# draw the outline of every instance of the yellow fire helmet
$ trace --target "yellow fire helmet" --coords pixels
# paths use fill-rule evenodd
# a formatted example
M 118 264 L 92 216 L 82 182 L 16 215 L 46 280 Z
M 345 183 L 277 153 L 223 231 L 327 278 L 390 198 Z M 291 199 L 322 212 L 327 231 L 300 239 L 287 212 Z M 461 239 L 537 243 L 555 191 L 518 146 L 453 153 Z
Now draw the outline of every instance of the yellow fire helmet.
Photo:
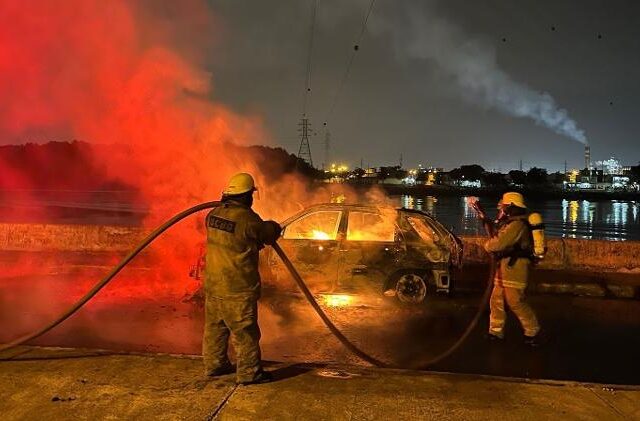
M 526 209 L 526 205 L 523 197 L 521 193 L 515 192 L 508 192 L 504 193 L 500 202 L 500 205 L 513 205 L 522 208 Z
M 227 185 L 223 191 L 223 195 L 237 195 L 245 193 L 252 191 L 256 191 L 255 183 L 253 178 L 250 174 L 246 173 L 238 173 L 232 176 Z

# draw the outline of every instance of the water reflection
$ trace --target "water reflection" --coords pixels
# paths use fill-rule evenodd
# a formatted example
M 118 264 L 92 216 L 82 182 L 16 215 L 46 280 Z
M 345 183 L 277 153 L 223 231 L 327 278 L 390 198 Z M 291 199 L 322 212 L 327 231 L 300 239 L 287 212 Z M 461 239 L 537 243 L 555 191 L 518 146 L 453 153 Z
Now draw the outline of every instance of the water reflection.
M 627 224 L 627 214 L 629 209 L 629 205 L 627 202 L 613 201 L 611 214 L 607 218 L 608 222 L 612 223 L 614 226 L 618 227 L 623 226 Z
M 565 229 L 562 235 L 563 237 L 574 238 L 593 238 L 593 224 L 595 213 L 595 203 L 592 203 L 587 200 L 578 201 L 574 200 L 569 201 L 565 199 L 562 202 L 562 216 Z
M 436 204 L 438 200 L 438 199 L 433 196 L 427 196 L 425 199 L 425 210 L 430 214 L 435 217 L 437 217 L 436 208 Z
M 547 235 L 557 237 L 615 240 L 640 240 L 640 202 L 632 201 L 603 201 L 569 200 L 528 200 L 529 209 L 542 213 L 545 222 Z M 454 227 L 456 233 L 463 235 L 483 235 L 483 229 L 466 197 L 442 197 L 426 196 L 422 198 L 406 195 L 399 198 L 402 206 L 410 208 L 424 210 L 435 216 L 447 227 Z M 495 208 L 496 198 L 480 198 L 492 218 Z
M 581 214 L 582 220 L 588 223 L 592 222 L 590 202 L 586 200 L 585 200 L 581 202 Z
M 409 195 L 402 195 L 401 198 L 401 207 L 409 209 L 416 209 L 415 204 L 415 200 L 413 196 Z

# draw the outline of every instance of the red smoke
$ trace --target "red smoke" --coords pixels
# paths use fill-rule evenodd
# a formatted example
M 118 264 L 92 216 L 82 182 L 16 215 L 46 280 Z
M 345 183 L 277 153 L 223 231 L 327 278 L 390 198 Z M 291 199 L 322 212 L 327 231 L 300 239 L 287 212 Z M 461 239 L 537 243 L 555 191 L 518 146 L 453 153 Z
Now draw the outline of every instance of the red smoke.
M 0 132 L 3 142 L 78 138 L 97 143 L 123 143 L 131 147 L 127 157 L 97 156 L 98 162 L 107 166 L 112 174 L 140 188 L 153 206 L 171 197 L 171 208 L 177 209 L 186 203 L 217 195 L 224 179 L 240 165 L 232 156 L 225 156 L 220 142 L 264 143 L 265 137 L 258 117 L 240 116 L 211 100 L 211 75 L 205 71 L 197 52 L 207 50 L 208 39 L 215 33 L 215 23 L 204 1 L 194 0 L 180 3 L 180 7 L 173 7 L 170 2 L 155 2 L 144 9 L 139 2 L 75 0 L 29 2 L 2 0 L 0 8 L 4 23 L 0 27 Z M 193 36 L 188 45 L 178 45 L 176 33 L 188 29 L 192 25 L 203 30 Z
M 0 14 L 3 18 L 0 27 L 0 143 L 79 139 L 100 144 L 126 144 L 125 153 L 115 156 L 97 151 L 93 159 L 107 174 L 137 188 L 150 208 L 147 224 L 151 226 L 178 210 L 201 201 L 217 199 L 224 183 L 232 173 L 242 170 L 255 172 L 256 164 L 246 157 L 225 153 L 224 142 L 242 144 L 263 143 L 267 140 L 259 117 L 240 115 L 214 100 L 211 74 L 206 71 L 205 62 L 211 41 L 219 32 L 211 11 L 204 0 L 142 2 L 89 0 L 41 1 L 0 0 Z M 173 239 L 161 242 L 154 250 L 167 270 L 167 279 L 186 274 L 188 269 L 187 257 L 191 258 L 201 237 L 192 223 L 173 232 Z M 21 179 L 20 169 L 0 161 L 0 176 Z
M 222 30 L 205 0 L 162 1 L 44 0 L 36 1 L 0 0 L 0 15 L 3 19 L 0 29 L 0 143 L 78 139 L 98 144 L 119 144 L 121 153 L 107 153 L 114 148 L 93 148 L 92 164 L 111 177 L 137 188 L 151 211 L 145 223 L 150 228 L 177 211 L 199 202 L 218 199 L 224 183 L 233 172 L 246 171 L 253 173 L 261 190 L 261 199 L 256 202 L 256 208 L 264 217 L 283 218 L 314 201 L 305 184 L 293 176 L 284 176 L 275 184 L 262 171 L 258 156 L 235 149 L 230 153 L 225 146 L 229 141 L 241 145 L 269 143 L 259 116 L 241 115 L 215 101 L 214 77 L 205 69 L 212 42 L 224 42 Z M 198 243 L 204 239 L 201 215 L 175 229 L 152 246 L 157 265 L 166 276 L 149 281 L 149 291 L 159 288 L 185 290 L 183 280 L 196 256 Z M 0 162 L 0 176 L 28 180 L 12 162 Z M 84 172 L 85 155 L 71 174 Z M 328 200 L 329 194 L 321 193 L 321 200 Z M 47 156 L 38 160 L 46 165 Z

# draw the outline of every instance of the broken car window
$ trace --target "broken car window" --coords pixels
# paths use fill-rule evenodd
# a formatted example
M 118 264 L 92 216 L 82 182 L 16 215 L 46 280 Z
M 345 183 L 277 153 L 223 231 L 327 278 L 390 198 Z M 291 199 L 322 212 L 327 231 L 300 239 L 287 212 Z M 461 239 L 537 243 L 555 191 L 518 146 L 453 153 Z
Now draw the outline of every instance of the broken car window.
M 284 239 L 300 239 L 323 240 L 336 240 L 341 215 L 341 211 L 320 211 L 305 215 L 289 224 L 285 229 L 283 236 Z
M 395 237 L 395 218 L 391 217 L 385 218 L 381 215 L 365 212 L 355 212 L 351 211 L 348 217 L 347 240 L 354 241 L 370 241 L 393 242 Z
M 409 223 L 418 234 L 422 240 L 435 243 L 439 240 L 439 236 L 427 222 L 425 219 L 417 216 L 407 216 L 407 220 Z

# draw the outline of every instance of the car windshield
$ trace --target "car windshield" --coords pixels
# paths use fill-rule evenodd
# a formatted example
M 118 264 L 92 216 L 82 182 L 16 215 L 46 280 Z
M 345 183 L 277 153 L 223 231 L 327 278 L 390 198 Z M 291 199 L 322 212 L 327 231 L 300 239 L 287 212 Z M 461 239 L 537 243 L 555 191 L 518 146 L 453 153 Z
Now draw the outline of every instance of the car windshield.
M 283 236 L 284 239 L 330 240 L 336 240 L 341 215 L 341 211 L 318 211 L 303 216 L 289 224 L 285 229 Z

